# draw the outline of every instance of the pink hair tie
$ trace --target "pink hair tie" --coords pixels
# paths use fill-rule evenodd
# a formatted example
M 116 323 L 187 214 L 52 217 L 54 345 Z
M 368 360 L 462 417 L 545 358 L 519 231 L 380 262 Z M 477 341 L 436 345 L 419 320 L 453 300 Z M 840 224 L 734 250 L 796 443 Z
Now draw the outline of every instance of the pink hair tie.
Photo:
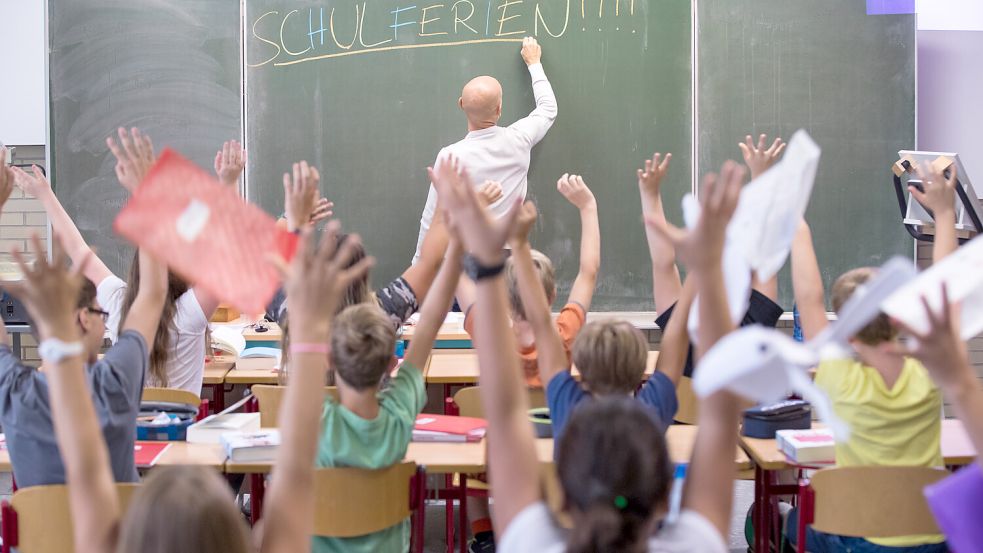
M 330 352 L 330 348 L 328 344 L 324 343 L 292 343 L 290 346 L 290 352 L 293 354 L 319 354 L 328 355 Z

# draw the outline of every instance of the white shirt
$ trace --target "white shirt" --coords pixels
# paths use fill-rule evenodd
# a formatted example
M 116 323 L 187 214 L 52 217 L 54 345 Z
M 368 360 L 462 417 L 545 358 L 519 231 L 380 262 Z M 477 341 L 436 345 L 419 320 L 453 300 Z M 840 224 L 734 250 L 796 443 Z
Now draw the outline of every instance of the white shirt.
M 457 156 L 465 165 L 475 186 L 479 186 L 490 180 L 501 183 L 504 195 L 489 208 L 495 218 L 503 216 L 517 199 L 525 200 L 531 149 L 546 135 L 556 118 L 557 108 L 555 96 L 541 64 L 528 65 L 537 107 L 526 117 L 507 127 L 493 126 L 485 129 L 469 132 L 461 141 L 441 149 L 434 164 L 435 169 L 450 154 Z M 437 192 L 431 183 L 422 217 L 417 247 L 413 262 L 419 258 L 424 237 L 429 229 L 437 205 Z
M 170 328 L 170 350 L 167 361 L 166 370 L 168 377 L 168 387 L 182 389 L 200 395 L 205 363 L 205 332 L 209 323 L 192 289 L 188 289 L 176 302 L 176 312 Z M 115 345 L 127 283 L 115 276 L 109 276 L 97 285 L 97 300 L 102 308 L 110 313 L 107 323 L 106 335 Z M 160 386 L 148 372 L 146 376 L 146 386 Z
M 508 553 L 563 553 L 566 549 L 566 531 L 557 526 L 549 509 L 544 502 L 537 502 L 527 507 L 514 518 L 499 542 L 498 550 Z M 723 538 L 715 527 L 702 515 L 695 511 L 687 510 L 681 512 L 675 524 L 663 526 L 648 542 L 648 553 L 727 553 L 728 549 Z

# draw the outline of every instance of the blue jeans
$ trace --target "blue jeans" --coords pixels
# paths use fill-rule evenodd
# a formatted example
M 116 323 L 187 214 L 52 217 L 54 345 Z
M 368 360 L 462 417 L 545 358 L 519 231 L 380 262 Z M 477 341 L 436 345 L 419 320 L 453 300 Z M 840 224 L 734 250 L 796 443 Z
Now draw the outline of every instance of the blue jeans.
M 861 538 L 836 535 L 816 531 L 810 526 L 806 527 L 806 549 L 811 553 L 948 553 L 948 546 L 944 543 L 912 546 L 908 547 L 894 547 L 878 545 Z M 789 513 L 786 528 L 786 537 L 790 545 L 795 547 L 798 536 L 798 509 L 796 508 Z

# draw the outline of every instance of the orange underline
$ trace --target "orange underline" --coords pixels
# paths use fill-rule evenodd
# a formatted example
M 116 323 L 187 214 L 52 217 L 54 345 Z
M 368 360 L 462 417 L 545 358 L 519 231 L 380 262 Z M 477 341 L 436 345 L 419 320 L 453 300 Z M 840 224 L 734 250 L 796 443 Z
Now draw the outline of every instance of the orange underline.
M 494 38 L 490 39 L 480 39 L 443 43 L 421 44 L 415 44 L 394 46 L 341 52 L 310 57 L 284 62 L 274 63 L 274 66 L 285 66 L 297 64 L 305 62 L 339 57 L 378 52 L 408 49 L 457 46 L 470 44 L 491 43 L 522 42 L 521 38 L 510 39 L 506 38 Z

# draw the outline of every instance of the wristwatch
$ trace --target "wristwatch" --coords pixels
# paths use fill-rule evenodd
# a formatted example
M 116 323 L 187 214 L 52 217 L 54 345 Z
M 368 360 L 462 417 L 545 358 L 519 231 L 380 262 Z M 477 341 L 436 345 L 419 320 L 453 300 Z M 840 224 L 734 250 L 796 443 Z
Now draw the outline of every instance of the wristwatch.
M 462 260 L 462 268 L 465 274 L 475 282 L 488 278 L 494 277 L 500 274 L 505 268 L 505 259 L 494 265 L 484 265 L 471 254 L 466 254 Z
M 80 342 L 64 342 L 55 338 L 49 338 L 44 340 L 39 344 L 38 351 L 40 357 L 46 362 L 56 363 L 68 357 L 81 355 L 84 351 L 84 345 Z

